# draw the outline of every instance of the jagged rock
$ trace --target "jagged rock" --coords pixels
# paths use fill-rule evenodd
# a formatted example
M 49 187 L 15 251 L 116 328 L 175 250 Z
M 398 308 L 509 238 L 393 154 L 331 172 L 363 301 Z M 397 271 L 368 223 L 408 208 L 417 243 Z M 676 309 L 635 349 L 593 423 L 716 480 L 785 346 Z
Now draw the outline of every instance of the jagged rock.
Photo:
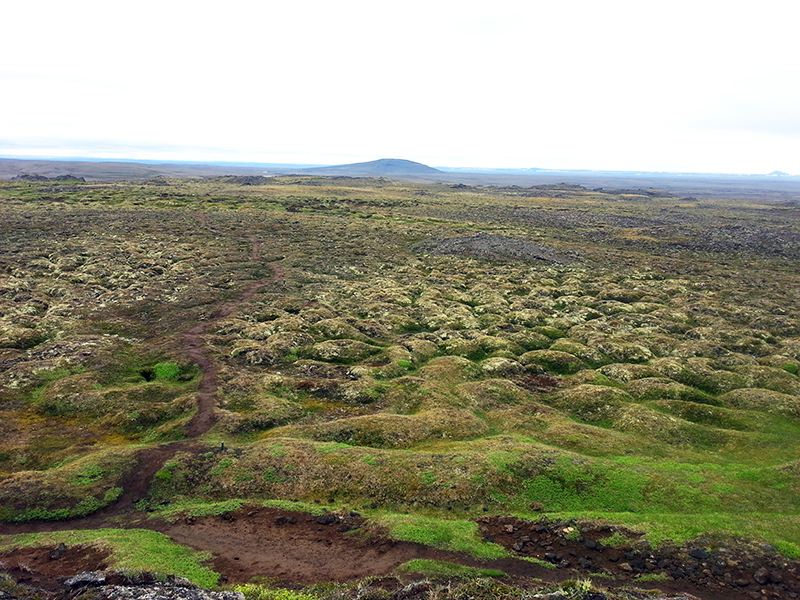
M 395 600 L 412 600 L 418 598 L 427 597 L 428 593 L 434 589 L 434 584 L 427 581 L 420 581 L 411 583 L 394 593 L 392 597 Z
M 49 554 L 49 559 L 54 560 L 61 558 L 65 555 L 67 548 L 66 544 L 62 542 L 57 545 Z
M 771 575 L 768 569 L 764 567 L 760 567 L 753 575 L 753 579 L 759 584 L 764 585 L 771 581 Z
M 139 586 L 111 586 L 104 589 L 105 598 L 112 600 L 244 600 L 245 596 L 240 592 L 215 592 L 204 590 L 196 586 L 183 584 L 167 583 L 162 584 Z
M 691 557 L 700 560 L 705 560 L 711 556 L 709 552 L 704 548 L 698 548 L 690 551 L 689 554 Z
M 506 260 L 541 261 L 557 263 L 571 262 L 571 257 L 553 248 L 519 239 L 510 238 L 479 231 L 476 235 L 436 240 L 419 245 L 416 249 L 418 252 L 442 255 L 461 255 L 476 256 L 482 258 Z
M 339 521 L 339 517 L 336 515 L 331 513 L 327 513 L 329 514 L 322 515 L 316 518 L 316 523 L 323 525 L 328 525 L 336 523 Z
M 104 585 L 106 582 L 106 577 L 104 573 L 100 572 L 85 572 L 76 575 L 65 580 L 64 585 L 69 588 L 73 589 L 83 587 L 92 587 Z

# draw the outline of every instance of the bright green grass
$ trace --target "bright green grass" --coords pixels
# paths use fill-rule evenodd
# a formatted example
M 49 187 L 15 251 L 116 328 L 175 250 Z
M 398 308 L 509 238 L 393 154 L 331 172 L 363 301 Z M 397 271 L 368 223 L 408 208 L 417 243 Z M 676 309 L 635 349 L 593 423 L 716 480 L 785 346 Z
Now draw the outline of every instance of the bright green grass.
M 172 362 L 161 362 L 154 365 L 153 370 L 156 378 L 161 379 L 172 379 L 177 378 L 181 371 L 180 366 Z
M 62 542 L 68 545 L 81 544 L 95 544 L 110 550 L 112 566 L 116 569 L 130 571 L 144 571 L 153 572 L 162 577 L 172 574 L 184 577 L 201 587 L 210 587 L 216 585 L 219 574 L 201 564 L 211 558 L 210 553 L 200 552 L 175 543 L 163 534 L 147 530 L 138 530 L 100 529 L 98 530 L 53 532 L 6 536 L 0 536 L 0 551 L 5 551 L 20 547 L 51 546 Z
M 800 557 L 800 548 L 795 540 L 800 539 L 800 518 L 797 514 L 731 513 L 655 513 L 651 514 L 629 513 L 609 513 L 588 511 L 554 513 L 548 516 L 561 519 L 573 519 L 612 523 L 645 532 L 645 537 L 655 546 L 670 543 L 679 544 L 711 534 L 715 536 L 745 538 L 770 543 L 786 556 L 793 558 Z
M 562 455 L 540 470 L 536 477 L 519 480 L 522 500 L 544 504 L 546 511 L 581 511 L 655 513 L 788 513 L 800 510 L 800 497 L 796 494 L 797 478 L 785 469 L 768 466 L 746 466 L 733 462 L 725 462 L 723 456 L 714 457 L 720 462 L 695 462 L 662 461 L 632 456 L 607 459 Z M 515 510 L 525 510 L 518 497 Z
M 547 569 L 554 570 L 558 568 L 556 564 L 537 558 L 538 557 L 521 556 L 520 559 L 545 568 Z
M 326 509 L 316 504 L 283 500 L 254 500 L 236 499 L 214 502 L 192 499 L 174 503 L 162 508 L 158 508 L 153 514 L 159 518 L 169 521 L 173 521 L 184 516 L 202 517 L 207 516 L 216 516 L 228 512 L 238 510 L 245 504 L 257 505 L 290 511 L 294 511 L 317 515 L 325 513 Z
M 256 584 L 244 584 L 233 586 L 232 590 L 240 592 L 245 596 L 246 600 L 317 600 L 318 596 L 310 593 L 300 592 L 284 589 L 274 589 Z
M 375 517 L 375 521 L 389 529 L 390 536 L 398 540 L 414 542 L 446 550 L 467 552 L 479 558 L 493 559 L 508 556 L 508 552 L 500 545 L 481 541 L 477 523 L 465 520 L 449 520 L 413 515 L 388 513 Z
M 461 565 L 447 562 L 424 559 L 414 559 L 399 566 L 396 570 L 400 572 L 420 573 L 429 577 L 458 578 L 491 577 L 502 577 L 506 575 L 503 571 L 495 569 L 485 569 Z

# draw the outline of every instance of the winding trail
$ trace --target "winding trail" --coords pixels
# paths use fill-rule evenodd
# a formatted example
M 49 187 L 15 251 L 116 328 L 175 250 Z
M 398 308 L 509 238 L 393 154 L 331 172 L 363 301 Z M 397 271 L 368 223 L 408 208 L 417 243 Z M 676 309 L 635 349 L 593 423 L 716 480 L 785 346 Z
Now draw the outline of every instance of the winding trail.
M 219 366 L 213 359 L 208 356 L 203 337 L 214 323 L 231 315 L 243 304 L 250 301 L 263 287 L 284 279 L 285 275 L 283 267 L 277 263 L 268 263 L 273 271 L 272 278 L 253 282 L 244 288 L 239 298 L 234 301 L 223 304 L 212 315 L 210 320 L 196 325 L 181 336 L 180 346 L 187 360 L 198 365 L 202 372 L 197 395 L 197 412 L 185 429 L 186 437 L 197 438 L 209 430 L 216 421 L 215 413 Z M 251 261 L 258 261 L 264 243 L 253 240 L 250 256 Z
M 268 279 L 254 281 L 245 287 L 237 299 L 223 304 L 213 312 L 209 320 L 196 325 L 181 335 L 179 339 L 179 348 L 188 362 L 197 364 L 202 373 L 196 396 L 196 412 L 184 430 L 188 440 L 163 444 L 157 447 L 145 450 L 138 457 L 138 467 L 128 475 L 130 480 L 122 483 L 124 493 L 114 505 L 106 508 L 112 515 L 119 514 L 132 508 L 137 501 L 144 497 L 157 471 L 179 451 L 187 451 L 201 452 L 209 449 L 209 445 L 200 443 L 197 439 L 210 430 L 216 421 L 219 364 L 210 356 L 203 337 L 215 323 L 230 316 L 244 304 L 250 301 L 263 288 L 284 278 L 284 268 L 276 263 L 268 263 L 272 270 L 272 276 Z M 263 243 L 257 240 L 251 240 L 250 261 L 259 261 Z
M 249 302 L 263 287 L 284 279 L 285 273 L 281 264 L 267 263 L 272 269 L 271 278 L 254 281 L 246 286 L 235 300 L 220 305 L 212 314 L 209 320 L 196 325 L 178 337 L 178 348 L 188 362 L 197 364 L 202 373 L 196 396 L 196 412 L 185 428 L 185 440 L 166 443 L 142 450 L 137 456 L 137 465 L 128 472 L 118 484 L 124 491 L 116 501 L 89 516 L 61 521 L 33 521 L 22 523 L 0 523 L 0 534 L 11 534 L 78 529 L 92 529 L 118 525 L 119 518 L 135 510 L 135 504 L 145 497 L 155 475 L 165 463 L 181 451 L 188 451 L 197 453 L 209 450 L 211 446 L 197 439 L 210 430 L 216 421 L 216 414 L 219 365 L 210 355 L 203 338 L 214 323 L 231 315 L 242 305 Z M 259 261 L 264 243 L 251 239 L 250 261 Z M 220 232 L 206 226 L 212 232 Z

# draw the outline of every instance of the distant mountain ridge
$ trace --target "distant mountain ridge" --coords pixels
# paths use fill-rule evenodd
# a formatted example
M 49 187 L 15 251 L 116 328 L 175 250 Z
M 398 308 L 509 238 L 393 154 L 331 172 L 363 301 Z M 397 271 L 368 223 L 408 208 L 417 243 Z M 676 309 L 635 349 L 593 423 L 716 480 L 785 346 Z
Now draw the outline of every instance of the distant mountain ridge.
M 416 162 L 404 159 L 384 158 L 367 162 L 303 169 L 303 173 L 310 173 L 324 175 L 376 176 L 432 176 L 444 174 L 441 170 Z

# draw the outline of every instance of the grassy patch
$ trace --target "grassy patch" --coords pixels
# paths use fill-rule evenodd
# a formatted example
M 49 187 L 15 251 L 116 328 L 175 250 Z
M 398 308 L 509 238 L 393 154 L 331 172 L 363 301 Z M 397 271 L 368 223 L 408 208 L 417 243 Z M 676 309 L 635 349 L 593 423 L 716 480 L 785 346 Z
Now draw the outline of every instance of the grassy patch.
M 176 379 L 181 373 L 181 367 L 175 363 L 169 362 L 162 362 L 154 365 L 153 368 L 153 374 L 158 379 Z
M 89 515 L 118 499 L 124 490 L 118 485 L 124 473 L 134 465 L 135 450 L 131 448 L 120 450 L 110 449 L 94 453 L 45 471 L 21 471 L 3 480 L 0 486 L 0 521 L 57 520 Z
M 112 568 L 129 571 L 146 571 L 153 572 L 162 577 L 172 574 L 184 577 L 201 586 L 210 587 L 216 584 L 219 577 L 217 573 L 202 564 L 211 558 L 210 553 L 202 553 L 174 543 L 166 535 L 148 530 L 131 530 L 102 529 L 89 531 L 72 531 L 25 534 L 13 536 L 0 536 L 0 551 L 6 551 L 21 547 L 52 546 L 62 542 L 68 545 L 81 544 L 95 544 L 110 551 Z
M 649 573 L 647 574 L 639 575 L 633 579 L 636 583 L 649 582 L 667 581 L 671 579 L 667 574 L 663 573 Z
M 315 594 L 284 589 L 277 589 L 258 584 L 242 584 L 232 586 L 232 590 L 243 594 L 246 600 L 318 600 L 319 596 Z
M 632 513 L 571 512 L 553 513 L 554 518 L 586 520 L 623 525 L 644 533 L 644 537 L 655 546 L 667 544 L 682 544 L 712 534 L 731 540 L 744 538 L 772 544 L 787 556 L 792 557 L 798 554 L 798 545 L 793 541 L 800 536 L 800 519 L 794 514 L 754 513 L 683 513 L 679 514 L 671 513 L 638 514 Z
M 389 529 L 389 535 L 395 539 L 419 543 L 446 550 L 466 552 L 480 558 L 492 559 L 508 556 L 508 552 L 501 546 L 481 541 L 477 524 L 471 521 L 439 519 L 414 515 L 385 514 L 373 517 L 377 523 Z
M 536 557 L 524 556 L 519 556 L 520 559 L 550 570 L 554 570 L 558 569 L 558 566 L 552 563 Z
M 194 499 L 188 499 L 162 507 L 158 507 L 152 512 L 155 516 L 170 522 L 186 516 L 202 517 L 207 516 L 216 516 L 239 509 L 246 504 L 258 505 L 290 511 L 294 511 L 317 515 L 325 513 L 326 509 L 316 504 L 307 503 L 284 500 L 255 500 L 233 499 L 215 502 L 211 502 Z
M 414 559 L 397 567 L 396 571 L 401 572 L 419 573 L 428 577 L 439 578 L 458 578 L 495 577 L 504 577 L 505 573 L 502 570 L 478 568 L 441 561 L 422 559 Z

